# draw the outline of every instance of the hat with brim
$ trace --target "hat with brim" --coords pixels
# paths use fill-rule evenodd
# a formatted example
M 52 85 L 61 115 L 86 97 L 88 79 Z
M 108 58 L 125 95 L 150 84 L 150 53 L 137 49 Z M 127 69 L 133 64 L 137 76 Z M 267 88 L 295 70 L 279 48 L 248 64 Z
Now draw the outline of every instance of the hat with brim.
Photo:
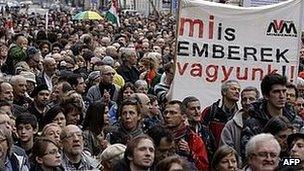
M 292 143 L 297 139 L 304 139 L 304 133 L 295 133 L 290 135 L 289 135 L 287 139 L 287 144 L 289 149 L 293 148 L 292 147 Z

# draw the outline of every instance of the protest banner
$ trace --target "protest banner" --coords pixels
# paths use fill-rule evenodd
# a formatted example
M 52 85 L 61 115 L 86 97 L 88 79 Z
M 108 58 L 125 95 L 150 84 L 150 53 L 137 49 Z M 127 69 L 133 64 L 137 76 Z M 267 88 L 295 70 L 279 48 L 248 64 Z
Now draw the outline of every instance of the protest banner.
M 303 0 L 293 0 L 267 6 L 245 8 L 198 0 L 180 0 L 181 4 L 179 12 L 177 46 L 177 53 L 175 63 L 175 74 L 172 86 L 172 99 L 177 99 L 181 100 L 186 97 L 191 95 L 199 98 L 203 107 L 210 105 L 221 97 L 221 84 L 226 81 L 231 79 L 239 81 L 243 89 L 248 85 L 260 88 L 260 82 L 265 75 L 271 73 L 278 73 L 287 76 L 291 82 L 295 81 L 298 70 L 298 61 L 301 33 L 300 29 L 301 27 L 303 4 Z

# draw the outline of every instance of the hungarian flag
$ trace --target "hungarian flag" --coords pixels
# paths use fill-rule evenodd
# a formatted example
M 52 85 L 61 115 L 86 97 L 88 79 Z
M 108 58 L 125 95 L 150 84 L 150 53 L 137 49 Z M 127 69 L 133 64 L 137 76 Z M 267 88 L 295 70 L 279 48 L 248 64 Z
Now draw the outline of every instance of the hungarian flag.
M 112 0 L 111 6 L 110 10 L 106 13 L 106 18 L 107 20 L 113 22 L 111 23 L 118 25 L 116 26 L 120 27 L 120 25 L 118 13 L 118 1 L 116 0 Z

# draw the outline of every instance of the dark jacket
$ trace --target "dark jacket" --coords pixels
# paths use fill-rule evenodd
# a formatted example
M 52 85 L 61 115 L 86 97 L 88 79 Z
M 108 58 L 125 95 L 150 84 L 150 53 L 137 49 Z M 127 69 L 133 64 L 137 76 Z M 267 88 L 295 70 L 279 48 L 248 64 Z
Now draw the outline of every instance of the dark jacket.
M 9 157 L 10 165 L 11 163 L 12 170 L 17 171 L 28 171 L 30 167 L 30 166 L 29 162 L 28 157 L 23 149 L 17 146 L 13 145 L 11 149 L 11 155 Z
M 234 114 L 238 111 L 238 109 L 236 105 L 231 111 L 225 110 L 223 108 L 222 100 L 218 100 L 218 101 L 214 103 L 210 106 L 204 109 L 202 113 L 202 119 L 203 123 L 209 130 L 214 138 L 216 147 L 218 147 L 220 141 L 221 135 L 221 133 L 225 125 L 229 120 L 233 118 Z
M 36 80 L 37 86 L 42 85 L 47 85 L 46 82 L 45 78 L 44 77 L 44 72 L 40 72 L 36 77 Z
M 44 171 L 41 166 L 36 163 L 32 165 L 31 164 L 31 168 L 30 171 Z M 55 167 L 54 166 L 53 171 L 64 171 L 64 168 L 61 166 L 57 167 Z
M 243 154 L 244 152 L 245 146 L 251 137 L 260 133 L 263 131 L 264 127 L 267 123 L 272 117 L 269 112 L 268 112 L 266 107 L 267 101 L 264 99 L 262 99 L 258 101 L 253 103 L 250 108 L 250 117 L 244 122 L 243 129 L 241 135 L 241 150 Z M 287 104 L 283 109 L 283 116 L 285 116 L 296 129 L 300 129 L 303 125 L 303 120 L 298 116 L 296 114 Z
M 124 78 L 125 82 L 130 82 L 134 84 L 139 78 L 140 73 L 137 68 L 133 66 L 130 68 L 125 65 L 122 65 L 119 69 L 118 67 L 117 73 L 121 75 Z

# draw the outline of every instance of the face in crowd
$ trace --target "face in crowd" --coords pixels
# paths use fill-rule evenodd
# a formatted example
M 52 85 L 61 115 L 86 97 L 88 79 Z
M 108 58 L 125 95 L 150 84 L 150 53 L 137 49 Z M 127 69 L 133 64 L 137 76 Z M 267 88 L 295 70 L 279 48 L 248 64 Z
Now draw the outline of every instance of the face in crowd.
M 253 170 L 264 171 L 269 171 L 273 170 L 278 166 L 279 160 L 280 148 L 273 142 L 277 140 L 270 140 L 272 141 L 262 142 L 257 142 L 255 148 L 254 153 L 250 155 L 249 162 L 248 162 Z
M 282 109 L 284 107 L 287 100 L 286 97 L 286 93 L 287 89 L 285 85 L 276 84 L 274 85 L 273 85 L 269 93 L 265 98 L 267 99 L 269 105 L 273 108 L 278 109 Z
M 179 126 L 184 120 L 185 119 L 181 112 L 180 106 L 177 104 L 170 104 L 166 106 L 163 116 L 164 116 L 164 120 L 166 127 L 171 128 L 175 128 Z
M 240 87 L 239 83 L 235 82 L 230 82 L 226 84 L 227 88 L 225 91 L 222 91 L 223 96 L 228 100 L 231 101 L 235 101 L 236 103 L 239 99 L 240 95 Z
M 189 121 L 200 122 L 201 120 L 201 106 L 199 101 L 192 101 L 187 104 L 186 112 L 188 116 Z
M 126 129 L 131 131 L 136 129 L 140 120 L 140 115 L 137 110 L 137 107 L 134 105 L 124 105 L 122 108 L 121 116 L 121 120 L 123 125 Z
M 137 167 L 138 168 L 147 169 L 151 167 L 154 161 L 155 153 L 155 148 L 153 142 L 149 139 L 141 139 L 133 151 L 133 155 L 127 157 L 130 162 L 130 165 L 133 165 Z
M 81 130 L 75 125 L 68 125 L 63 129 L 60 137 L 63 148 L 64 153 L 69 156 L 79 156 L 83 152 L 84 144 L 83 135 Z

